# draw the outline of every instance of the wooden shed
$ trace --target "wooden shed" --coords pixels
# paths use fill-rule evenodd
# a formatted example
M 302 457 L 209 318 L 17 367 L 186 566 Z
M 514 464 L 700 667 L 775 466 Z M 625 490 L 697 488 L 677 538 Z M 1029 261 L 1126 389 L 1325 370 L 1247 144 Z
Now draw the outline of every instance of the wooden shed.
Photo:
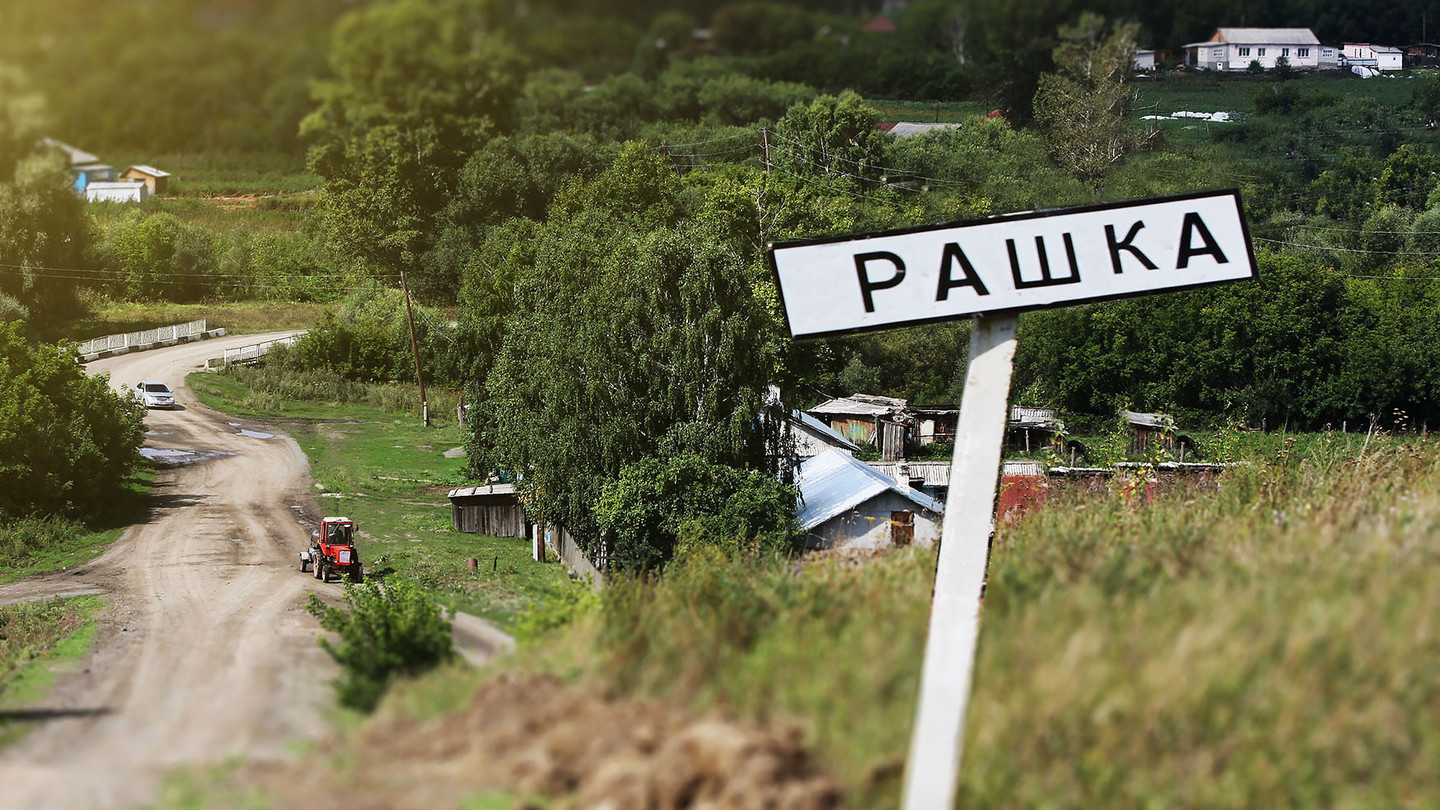
M 490 485 L 452 489 L 448 494 L 452 507 L 452 526 L 457 531 L 496 537 L 528 538 L 530 534 L 530 524 L 521 503 L 516 495 L 512 484 L 492 484 Z
M 164 194 L 167 189 L 169 173 L 147 165 L 132 165 L 121 176 L 121 180 L 143 182 L 147 187 L 149 195 Z

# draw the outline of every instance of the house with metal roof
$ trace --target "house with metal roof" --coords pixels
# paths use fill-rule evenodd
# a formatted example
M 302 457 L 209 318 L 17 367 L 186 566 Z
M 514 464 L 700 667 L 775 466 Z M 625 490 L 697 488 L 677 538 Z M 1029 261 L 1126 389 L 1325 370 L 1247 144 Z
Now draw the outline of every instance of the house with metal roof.
M 131 165 L 119 178 L 126 181 L 137 181 L 145 183 L 151 196 L 166 193 L 168 183 L 169 173 L 147 165 Z
M 860 450 L 859 445 L 834 430 L 818 419 L 803 411 L 791 410 L 787 427 L 790 437 L 793 441 L 795 456 L 799 458 L 810 458 L 831 449 L 835 449 L 847 454 L 852 454 Z
M 1209 40 L 1185 45 L 1186 65 L 1192 68 L 1222 71 L 1243 72 L 1254 63 L 1267 70 L 1274 69 L 1282 57 L 1295 70 L 1312 70 L 1320 67 L 1322 46 L 1310 28 L 1218 28 Z
M 1375 72 L 1387 72 L 1400 71 L 1403 67 L 1404 53 L 1400 48 L 1370 43 L 1356 43 L 1346 42 L 1343 48 L 1344 63 L 1351 68 L 1368 68 Z
M 928 545 L 939 541 L 943 503 L 887 476 L 851 456 L 837 450 L 830 450 L 802 462 L 796 474 L 795 485 L 799 493 L 797 517 L 806 534 L 804 541 L 808 549 L 839 548 L 866 549 L 917 544 Z

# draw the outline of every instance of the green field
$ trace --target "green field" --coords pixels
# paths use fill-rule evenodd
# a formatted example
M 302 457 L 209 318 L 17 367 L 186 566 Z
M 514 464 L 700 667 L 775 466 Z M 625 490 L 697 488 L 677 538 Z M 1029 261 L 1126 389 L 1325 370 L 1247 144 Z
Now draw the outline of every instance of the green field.
M 251 395 L 237 380 L 215 374 L 195 373 L 186 381 L 208 405 L 235 415 L 269 419 L 295 438 L 308 455 L 322 510 L 329 514 L 344 514 L 358 521 L 358 548 L 370 574 L 381 577 L 399 573 L 419 583 L 445 606 L 487 618 L 507 629 L 534 600 L 560 590 L 569 580 L 567 570 L 557 562 L 537 563 L 530 557 L 528 540 L 486 537 L 453 531 L 446 492 L 453 487 L 474 484 L 464 475 L 465 459 L 444 457 L 444 452 L 463 443 L 454 418 L 454 397 L 432 395 L 432 427 L 424 427 L 415 414 L 365 404 L 306 401 Z M 475 571 L 466 566 L 471 557 L 480 561 Z
M 119 334 L 205 319 L 210 328 L 224 327 L 228 334 L 244 334 L 311 327 L 334 306 L 329 304 L 272 301 L 226 302 L 183 304 L 168 302 L 117 302 L 101 299 L 89 301 L 87 314 L 69 325 L 65 337 L 77 341 L 110 334 Z

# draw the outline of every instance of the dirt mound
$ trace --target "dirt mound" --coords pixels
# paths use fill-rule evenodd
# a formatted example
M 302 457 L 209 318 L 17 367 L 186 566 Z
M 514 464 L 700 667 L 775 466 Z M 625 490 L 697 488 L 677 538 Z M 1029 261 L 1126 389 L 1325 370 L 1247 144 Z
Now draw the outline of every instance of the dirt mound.
M 599 810 L 826 810 L 840 806 L 841 793 L 835 782 L 814 768 L 794 729 L 778 732 L 748 728 L 718 717 L 695 719 L 661 703 L 608 700 L 591 689 L 567 685 L 555 677 L 504 675 L 484 684 L 465 711 L 424 723 L 407 720 L 376 720 L 348 742 L 352 749 L 343 754 L 332 743 L 304 760 L 349 760 L 345 767 L 327 772 L 272 774 L 271 782 L 298 807 L 425 808 L 452 806 L 464 796 L 500 789 L 522 796 L 539 795 L 560 799 L 560 805 Z

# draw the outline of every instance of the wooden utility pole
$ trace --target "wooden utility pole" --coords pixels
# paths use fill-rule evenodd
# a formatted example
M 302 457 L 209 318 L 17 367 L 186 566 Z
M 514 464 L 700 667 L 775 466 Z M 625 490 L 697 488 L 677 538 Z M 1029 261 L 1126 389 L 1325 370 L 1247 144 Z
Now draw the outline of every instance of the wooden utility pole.
M 761 128 L 762 137 L 763 163 L 765 172 L 769 174 L 771 170 L 771 165 L 770 148 L 768 134 L 768 128 Z
M 403 269 L 399 273 L 407 312 L 407 316 L 415 368 L 422 406 L 422 418 L 424 426 L 430 427 L 430 420 L 428 410 L 428 404 L 418 351 L 418 344 L 415 332 L 413 314 L 405 273 Z

